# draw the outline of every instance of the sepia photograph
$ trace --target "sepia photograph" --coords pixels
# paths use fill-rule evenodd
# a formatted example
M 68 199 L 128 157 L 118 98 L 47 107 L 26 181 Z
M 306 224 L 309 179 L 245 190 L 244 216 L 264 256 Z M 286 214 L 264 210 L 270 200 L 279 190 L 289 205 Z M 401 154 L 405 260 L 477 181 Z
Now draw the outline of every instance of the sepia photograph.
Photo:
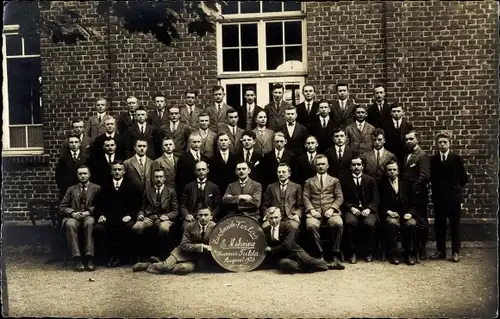
M 234 318 L 498 318 L 498 215 L 499 207 L 500 5 L 496 0 L 472 1 L 411 0 L 291 1 L 100 0 L 91 1 L 5 0 L 3 4 L 2 67 L 1 301 L 3 317 Z

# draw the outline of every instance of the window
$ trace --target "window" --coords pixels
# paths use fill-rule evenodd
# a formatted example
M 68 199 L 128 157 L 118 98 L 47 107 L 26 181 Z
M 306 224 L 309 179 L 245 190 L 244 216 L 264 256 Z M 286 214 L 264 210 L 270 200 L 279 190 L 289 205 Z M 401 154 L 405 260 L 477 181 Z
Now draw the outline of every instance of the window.
M 40 38 L 37 32 L 29 26 L 21 30 L 21 25 L 12 23 L 18 22 L 22 23 L 26 16 L 19 13 L 28 10 L 32 12 L 37 10 L 31 3 L 21 2 L 10 2 L 4 9 L 4 28 L 2 36 L 3 44 L 3 56 L 2 65 L 4 81 L 2 89 L 3 97 L 3 155 L 28 155 L 41 154 L 43 150 L 43 141 L 41 104 L 41 75 L 40 52 Z
M 285 95 L 291 103 L 298 104 L 301 96 L 300 90 L 294 88 L 304 84 L 304 77 L 307 73 L 306 64 L 306 42 L 307 44 L 305 17 L 303 10 L 304 4 L 298 1 L 228 1 L 226 5 L 221 7 L 222 15 L 228 20 L 220 20 L 217 26 L 218 73 L 222 86 L 226 87 L 226 103 L 233 106 L 237 106 L 243 103 L 244 88 L 250 86 L 256 89 L 257 103 L 262 106 L 270 102 L 272 94 L 270 87 L 273 83 L 282 82 L 285 86 Z

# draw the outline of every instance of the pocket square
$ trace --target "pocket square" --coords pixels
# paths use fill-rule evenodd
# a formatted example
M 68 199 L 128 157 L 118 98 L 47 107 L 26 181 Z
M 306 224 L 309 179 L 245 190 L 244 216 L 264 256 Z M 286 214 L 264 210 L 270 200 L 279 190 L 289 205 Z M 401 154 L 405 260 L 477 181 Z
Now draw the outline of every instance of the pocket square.
M 209 194 L 208 197 L 212 197 L 213 194 Z
M 258 161 L 253 165 L 256 166 L 261 162 Z
M 417 166 L 415 165 L 417 164 L 413 163 L 409 165 L 411 166 L 409 167 L 412 167 Z

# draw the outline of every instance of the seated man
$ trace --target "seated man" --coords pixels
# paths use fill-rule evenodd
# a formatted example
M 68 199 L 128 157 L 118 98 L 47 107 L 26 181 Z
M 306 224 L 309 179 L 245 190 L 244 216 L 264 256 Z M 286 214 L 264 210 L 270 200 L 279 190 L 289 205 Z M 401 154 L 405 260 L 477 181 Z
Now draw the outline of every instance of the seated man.
M 331 236 L 333 261 L 329 264 L 329 268 L 341 270 L 345 268 L 340 262 L 340 247 L 343 229 L 343 225 L 340 208 L 343 202 L 343 196 L 341 187 L 338 179 L 327 174 L 328 166 L 328 160 L 325 155 L 320 154 L 315 157 L 314 162 L 317 173 L 316 176 L 307 179 L 304 185 L 303 197 L 304 209 L 306 213 L 306 230 L 312 236 L 315 247 L 321 258 L 323 258 L 323 247 L 321 241 L 319 229 L 321 224 L 327 224 Z
M 266 234 L 267 246 L 265 250 L 267 254 L 266 257 L 268 263 L 279 263 L 279 268 L 281 272 L 286 273 L 325 271 L 330 268 L 324 260 L 313 258 L 302 249 L 297 243 L 297 230 L 288 223 L 281 222 L 281 213 L 279 208 L 270 206 L 266 213 L 268 224 L 264 229 L 264 233 Z
M 262 191 L 261 184 L 258 183 L 249 178 L 250 170 L 248 163 L 243 161 L 236 165 L 236 173 L 238 177 L 238 181 L 232 183 L 228 186 L 224 196 L 223 196 L 222 201 L 227 211 L 227 215 L 241 214 L 252 218 L 258 222 L 259 220 L 259 209 L 261 202 Z
M 99 200 L 100 186 L 89 182 L 90 175 L 90 171 L 88 167 L 82 165 L 77 170 L 77 175 L 79 183 L 68 188 L 60 205 L 60 212 L 63 218 L 62 225 L 71 254 L 76 263 L 75 271 L 81 271 L 85 270 L 94 271 L 95 267 L 93 263 L 94 251 L 93 229 L 95 222 L 93 215 L 96 205 Z M 83 266 L 78 232 L 83 230 L 83 237 L 84 253 L 86 264 Z
M 165 261 L 149 264 L 146 269 L 147 272 L 156 274 L 171 273 L 179 275 L 187 274 L 192 272 L 196 269 L 202 269 L 211 264 L 215 265 L 211 255 L 211 248 L 209 245 L 209 240 L 210 234 L 216 224 L 212 220 L 212 215 L 210 209 L 201 204 L 197 208 L 196 216 L 197 222 L 188 224 L 184 230 L 182 239 L 180 245 L 174 249 Z
M 380 215 L 385 221 L 386 239 L 389 250 L 389 260 L 391 264 L 398 265 L 397 252 L 397 234 L 400 229 L 402 238 L 402 244 L 405 256 L 405 262 L 409 265 L 415 265 L 418 246 L 416 240 L 416 231 L 418 219 L 417 210 L 413 208 L 410 199 L 411 193 L 405 187 L 405 185 L 398 176 L 399 172 L 397 160 L 392 160 L 387 163 L 385 168 L 388 177 L 382 179 L 380 186 Z
M 271 207 L 278 207 L 282 215 L 282 220 L 289 222 L 292 227 L 297 230 L 299 229 L 300 221 L 302 214 L 303 207 L 302 202 L 302 190 L 301 186 L 290 181 L 291 169 L 289 165 L 285 163 L 280 163 L 277 168 L 278 182 L 272 184 L 268 186 L 264 195 L 261 210 L 264 222 L 262 227 L 266 227 L 270 222 L 266 220 L 267 216 L 266 211 Z
M 149 255 L 151 257 L 154 251 L 151 246 L 157 241 L 151 241 L 151 227 L 158 231 L 162 244 L 169 233 L 169 232 L 178 214 L 178 206 L 177 197 L 175 191 L 164 184 L 165 180 L 164 170 L 158 168 L 153 171 L 154 186 L 143 193 L 142 208 L 139 212 L 135 223 L 132 228 L 140 243 L 139 247 L 142 246 L 141 257 Z M 145 230 L 149 230 L 146 235 Z

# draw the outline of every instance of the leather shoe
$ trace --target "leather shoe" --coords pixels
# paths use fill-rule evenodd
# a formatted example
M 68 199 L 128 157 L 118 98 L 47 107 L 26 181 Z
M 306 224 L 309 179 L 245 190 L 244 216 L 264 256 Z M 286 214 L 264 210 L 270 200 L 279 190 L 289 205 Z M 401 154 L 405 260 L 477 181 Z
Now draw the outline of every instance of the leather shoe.
M 425 248 L 421 248 L 420 250 L 419 248 L 419 259 L 422 260 L 426 260 L 427 258 L 427 250 Z
M 149 266 L 146 270 L 146 272 L 156 274 L 160 274 L 164 273 L 164 272 L 161 266 L 162 266 L 161 263 L 153 263 L 149 265 Z
M 365 259 L 367 263 L 368 262 L 372 262 L 373 260 L 373 258 L 371 254 L 368 254 Z
M 91 259 L 87 259 L 86 265 L 85 269 L 88 271 L 94 271 L 95 269 L 95 267 L 92 260 Z
M 77 260 L 79 261 L 76 261 L 75 271 L 80 272 L 84 271 L 85 269 L 85 268 L 81 260 Z
M 353 253 L 349 260 L 350 265 L 351 264 L 355 264 L 357 262 L 356 258 L 356 254 L 354 253 Z
M 406 257 L 406 264 L 411 266 L 414 265 L 415 265 L 415 258 L 413 256 L 410 256 Z
M 457 253 L 452 253 L 452 261 L 455 262 L 459 262 L 460 260 L 459 254 Z
M 146 271 L 151 264 L 152 263 L 146 262 L 139 262 L 135 264 L 132 269 L 134 273 L 135 272 Z
M 339 260 L 336 258 L 334 258 L 334 260 L 332 262 L 328 263 L 328 267 L 329 269 L 340 270 L 344 270 L 345 268 L 345 266 L 341 264 Z
M 437 252 L 430 256 L 430 258 L 431 260 L 446 259 L 446 254 L 443 252 L 437 251 Z
M 155 256 L 151 256 L 148 261 L 150 262 L 148 263 L 159 263 L 160 261 L 160 259 L 159 258 Z
M 393 256 L 395 257 L 391 257 L 389 261 L 390 263 L 391 264 L 395 265 L 399 265 L 399 259 L 398 261 L 397 257 Z

